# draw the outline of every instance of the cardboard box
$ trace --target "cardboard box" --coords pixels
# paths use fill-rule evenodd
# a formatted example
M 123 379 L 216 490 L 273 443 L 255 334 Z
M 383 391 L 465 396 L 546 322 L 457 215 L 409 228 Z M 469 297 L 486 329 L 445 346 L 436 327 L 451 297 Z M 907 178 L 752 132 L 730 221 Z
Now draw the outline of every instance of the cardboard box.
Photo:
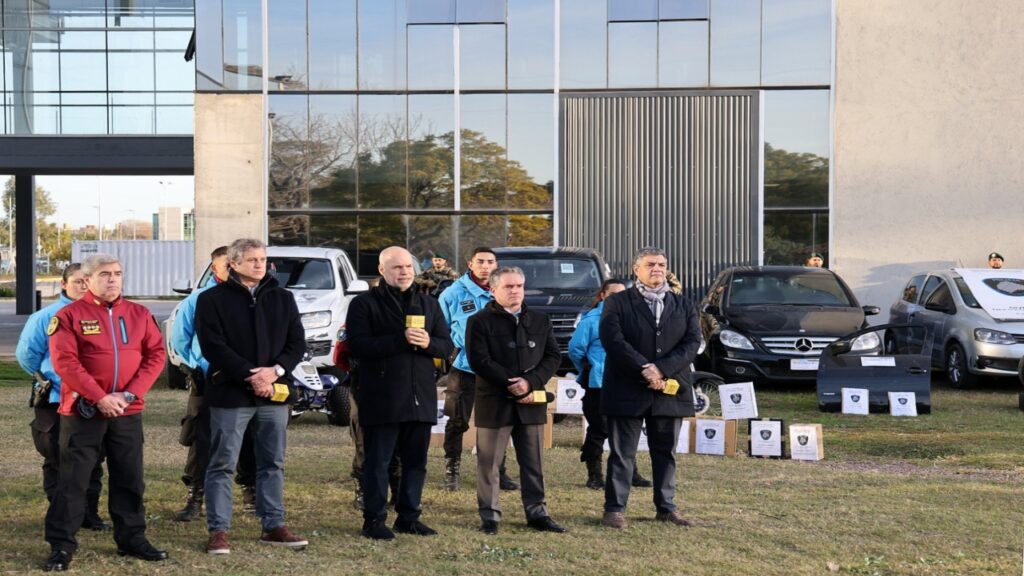
M 690 452 L 698 454 L 737 456 L 737 440 L 736 421 L 715 417 L 703 417 L 695 419 Z
M 790 442 L 791 458 L 795 460 L 802 460 L 815 461 L 824 459 L 823 438 L 823 430 L 821 424 L 792 424 L 789 428 L 789 438 Z
M 442 448 L 444 440 L 444 428 L 441 424 L 442 417 L 447 422 L 447 417 L 443 415 L 444 397 L 445 388 L 438 388 L 438 406 L 439 414 L 438 418 L 439 422 L 432 430 L 430 445 L 431 448 Z M 553 446 L 553 416 L 552 407 L 555 403 L 550 403 L 545 426 L 543 432 L 543 448 L 548 449 Z M 471 416 L 468 429 L 463 436 L 463 451 L 475 451 L 476 445 L 476 428 L 473 422 L 473 416 Z

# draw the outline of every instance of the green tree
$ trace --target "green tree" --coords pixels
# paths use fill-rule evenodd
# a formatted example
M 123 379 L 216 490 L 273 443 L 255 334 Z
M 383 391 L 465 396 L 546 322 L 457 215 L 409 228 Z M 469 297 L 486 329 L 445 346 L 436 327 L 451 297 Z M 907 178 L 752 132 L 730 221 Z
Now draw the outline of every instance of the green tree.
M 49 256 L 51 261 L 70 258 L 70 238 L 64 238 L 55 224 L 45 221 L 56 213 L 56 206 L 51 197 L 49 192 L 40 186 L 36 186 L 35 191 L 37 240 L 39 244 L 39 251 Z M 7 246 L 11 245 L 11 234 L 17 235 L 17 227 L 15 193 L 15 177 L 10 177 L 5 184 L 3 195 L 3 209 L 4 217 L 0 222 L 0 244 Z M 67 257 L 60 258 L 66 251 Z M 61 248 L 66 244 L 66 250 Z

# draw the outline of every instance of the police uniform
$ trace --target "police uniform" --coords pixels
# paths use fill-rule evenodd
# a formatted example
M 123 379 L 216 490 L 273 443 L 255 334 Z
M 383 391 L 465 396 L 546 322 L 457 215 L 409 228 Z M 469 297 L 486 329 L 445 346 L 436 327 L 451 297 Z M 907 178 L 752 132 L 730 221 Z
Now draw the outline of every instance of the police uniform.
M 144 408 L 144 397 L 163 369 L 166 357 L 159 328 L 151 313 L 143 306 L 120 298 L 109 304 L 88 292 L 83 298 L 60 309 L 48 324 L 50 354 L 62 384 L 60 391 L 60 477 L 57 490 L 46 515 L 45 537 L 54 552 L 74 553 L 78 545 L 75 535 L 84 515 L 86 488 L 101 451 L 106 450 L 109 476 L 109 509 L 114 525 L 114 538 L 120 553 L 158 560 L 166 558 L 166 553 L 153 548 L 145 538 L 142 412 Z M 94 406 L 96 402 L 114 392 L 123 392 L 130 403 L 119 417 L 107 418 Z

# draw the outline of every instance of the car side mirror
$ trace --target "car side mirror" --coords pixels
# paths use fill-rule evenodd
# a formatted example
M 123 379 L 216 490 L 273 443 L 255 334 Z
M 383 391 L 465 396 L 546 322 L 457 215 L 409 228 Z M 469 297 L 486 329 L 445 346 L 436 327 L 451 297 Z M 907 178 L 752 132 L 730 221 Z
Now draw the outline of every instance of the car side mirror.
M 948 306 L 942 303 L 938 302 L 926 302 L 925 306 L 926 310 L 936 311 L 941 312 L 947 314 L 951 314 L 955 311 Z
M 347 293 L 352 294 L 363 293 L 368 292 L 370 288 L 368 283 L 363 280 L 353 280 L 349 285 L 346 291 Z
M 719 315 L 720 311 L 719 307 L 713 304 L 706 304 L 703 309 L 703 312 L 710 315 Z
M 177 279 L 172 285 L 172 291 L 179 294 L 186 295 L 190 294 L 193 289 L 188 279 Z
M 827 350 L 832 356 L 836 356 L 850 352 L 852 348 L 852 342 L 847 340 L 838 340 L 829 345 Z
M 865 316 L 869 316 L 878 315 L 881 311 L 878 306 L 873 306 L 867 305 L 862 307 L 863 313 L 864 311 Z

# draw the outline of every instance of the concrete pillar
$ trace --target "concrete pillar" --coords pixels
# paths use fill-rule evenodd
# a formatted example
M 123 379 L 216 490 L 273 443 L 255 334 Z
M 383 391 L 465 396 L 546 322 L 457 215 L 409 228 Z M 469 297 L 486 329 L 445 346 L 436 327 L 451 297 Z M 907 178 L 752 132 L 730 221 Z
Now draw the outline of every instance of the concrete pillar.
M 16 251 L 16 314 L 21 315 L 30 314 L 37 310 L 35 297 L 36 285 L 35 264 L 36 242 L 36 223 L 34 189 L 35 183 L 34 174 L 15 174 L 15 217 L 16 229 L 15 233 Z

